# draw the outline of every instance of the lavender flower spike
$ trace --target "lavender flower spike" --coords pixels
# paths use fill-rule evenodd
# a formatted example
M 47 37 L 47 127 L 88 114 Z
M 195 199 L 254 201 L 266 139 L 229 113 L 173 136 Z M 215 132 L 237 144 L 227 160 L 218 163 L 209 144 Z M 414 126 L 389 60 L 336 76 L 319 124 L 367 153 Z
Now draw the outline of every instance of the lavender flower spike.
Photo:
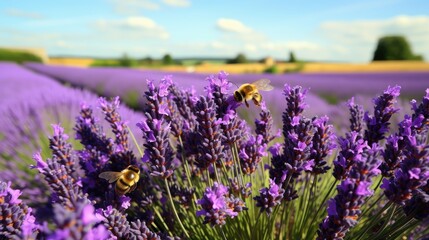
M 322 117 L 313 119 L 313 124 L 315 131 L 312 139 L 313 147 L 311 150 L 309 158 L 314 160 L 314 165 L 311 171 L 312 173 L 317 174 L 325 173 L 329 168 L 325 159 L 332 151 L 336 146 L 334 142 L 336 138 L 332 131 L 333 127 L 332 125 L 328 125 L 327 123 L 329 119 L 327 116 Z
M 367 126 L 367 130 L 365 132 L 365 140 L 367 140 L 369 145 L 370 145 L 384 139 L 384 134 L 389 131 L 389 121 L 391 117 L 395 112 L 399 111 L 399 109 L 393 107 L 393 104 L 396 103 L 396 99 L 400 94 L 401 86 L 389 87 L 384 93 L 384 94 L 374 99 L 374 105 L 375 103 L 374 112 L 374 116 L 370 116 L 368 112 L 365 113 L 364 118 Z
M 113 132 L 116 138 L 115 142 L 117 146 L 116 152 L 124 152 L 128 151 L 128 132 L 126 122 L 122 121 L 120 116 L 117 110 L 120 104 L 119 97 L 115 97 L 112 102 L 108 102 L 104 97 L 100 97 L 99 101 L 101 110 L 105 115 L 105 119 L 109 122 Z
M 405 149 L 405 157 L 400 164 L 399 168 L 395 170 L 394 177 L 387 179 L 383 179 L 383 183 L 381 187 L 384 191 L 389 200 L 398 204 L 403 205 L 417 193 L 419 188 L 425 186 L 429 179 L 429 146 L 425 145 L 417 145 L 416 137 L 410 137 L 409 139 L 412 144 Z
M 270 178 L 270 184 L 269 188 L 266 188 L 260 189 L 260 196 L 253 197 L 256 202 L 256 206 L 259 207 L 261 212 L 266 212 L 269 216 L 272 212 L 274 207 L 280 204 L 283 197 L 284 191 L 283 189 L 272 180 Z
M 221 161 L 225 161 L 225 157 L 223 149 L 224 147 L 221 143 L 224 137 L 221 130 L 220 132 L 220 125 L 222 121 L 221 119 L 216 119 L 215 106 L 213 99 L 201 96 L 199 100 L 196 105 L 195 112 L 196 117 L 199 124 L 198 127 L 198 132 L 197 132 L 199 140 L 197 147 L 200 154 L 197 160 L 197 166 L 202 170 L 206 169 L 213 164 L 221 165 Z
M 249 175 L 255 172 L 259 163 L 262 159 L 262 157 L 267 155 L 266 150 L 266 145 L 263 141 L 263 136 L 258 134 L 255 138 L 252 134 L 250 138 L 243 146 L 242 146 L 239 154 L 239 158 L 241 163 L 242 172 Z
M 32 214 L 32 209 L 23 203 L 19 198 L 21 194 L 20 190 L 14 190 L 10 187 L 11 183 L 9 182 L 7 183 L 0 181 L 0 239 L 23 239 L 34 238 L 35 231 L 38 227 L 35 223 L 35 218 Z
M 364 113 L 363 112 L 363 108 L 361 105 L 355 104 L 354 99 L 354 97 L 350 98 L 347 103 L 350 113 L 351 116 L 350 121 L 350 131 L 354 131 L 359 133 L 359 135 L 361 135 L 363 130 L 363 123 L 362 125 Z
M 150 169 L 149 171 L 151 175 L 156 176 L 163 178 L 167 178 L 171 176 L 173 172 L 173 162 L 174 156 L 173 152 L 169 143 L 169 139 L 170 127 L 163 119 L 152 119 L 150 113 L 145 115 L 149 117 L 136 125 L 142 130 L 145 141 L 144 145 L 145 149 L 144 154 L 142 161 L 146 163 L 150 163 Z
M 102 219 L 96 215 L 93 205 L 90 204 L 85 201 L 80 200 L 76 205 L 75 209 L 64 208 L 64 206 L 57 204 L 54 205 L 54 219 L 55 229 L 53 232 L 45 226 L 45 227 L 41 229 L 41 235 L 45 235 L 47 240 L 62 239 L 107 239 L 110 235 L 105 226 L 98 224 Z
M 373 190 L 370 188 L 372 184 L 372 178 L 381 173 L 378 168 L 381 163 L 379 159 L 379 154 L 381 149 L 377 144 L 373 144 L 371 148 L 366 151 L 361 159 L 356 159 L 347 178 L 342 181 L 340 185 L 337 186 L 337 195 L 328 202 L 328 215 L 319 226 L 318 235 L 317 240 L 328 239 L 342 239 L 351 227 L 355 226 L 358 222 L 358 219 L 361 214 L 360 208 L 365 201 L 366 197 L 373 195 Z
M 237 216 L 239 212 L 246 208 L 244 206 L 244 202 L 236 198 L 231 197 L 227 197 L 229 191 L 228 188 L 219 183 L 215 182 L 211 188 L 207 188 L 202 198 L 197 201 L 197 204 L 201 205 L 202 210 L 197 211 L 196 216 L 205 216 L 204 222 L 205 224 L 210 223 L 213 227 L 217 225 L 225 225 L 227 217 L 233 218 Z

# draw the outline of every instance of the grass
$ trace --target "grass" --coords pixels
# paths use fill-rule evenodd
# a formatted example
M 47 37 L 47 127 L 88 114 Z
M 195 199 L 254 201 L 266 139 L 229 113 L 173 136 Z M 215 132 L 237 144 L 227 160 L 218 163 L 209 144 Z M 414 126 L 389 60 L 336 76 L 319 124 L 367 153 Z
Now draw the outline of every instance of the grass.
M 302 72 L 306 73 L 321 72 L 334 72 L 332 73 L 340 72 L 344 73 L 351 72 L 386 72 L 417 71 L 429 71 L 429 62 L 413 61 L 378 61 L 380 62 L 358 63 L 329 63 L 319 62 L 291 63 L 277 63 L 276 66 L 280 73 L 287 72 Z M 192 71 L 204 73 L 214 73 L 223 70 L 232 73 L 261 73 L 269 67 L 262 63 L 230 64 L 226 64 L 220 61 L 205 61 L 202 63 L 195 61 L 188 60 L 182 65 L 172 65 L 166 66 L 159 64 L 145 65 L 141 65 L 140 68 L 152 68 L 169 71 L 189 71 L 189 67 L 192 67 Z M 50 58 L 49 63 L 52 64 L 87 67 L 97 62 L 93 59 L 87 58 Z

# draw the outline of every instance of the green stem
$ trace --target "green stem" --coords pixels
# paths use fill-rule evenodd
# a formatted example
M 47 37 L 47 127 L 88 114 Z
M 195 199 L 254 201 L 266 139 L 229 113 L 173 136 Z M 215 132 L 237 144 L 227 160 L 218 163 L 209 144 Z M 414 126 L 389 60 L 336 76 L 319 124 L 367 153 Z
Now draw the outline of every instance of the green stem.
M 395 204 L 390 210 L 389 208 L 390 213 L 388 218 L 385 221 L 378 231 L 374 238 L 376 238 L 382 234 L 384 230 L 391 220 L 393 216 L 397 206 Z
M 380 194 L 380 196 L 378 198 L 369 208 L 365 209 L 361 215 L 361 216 L 365 216 L 366 213 L 371 209 L 380 201 L 383 196 L 383 194 Z
M 256 220 L 255 225 L 252 227 L 251 232 L 251 233 L 252 240 L 254 235 L 255 237 L 254 230 L 258 228 L 258 224 L 260 217 L 262 213 L 260 210 Z
M 316 188 L 317 182 L 317 174 L 315 174 L 314 177 L 313 183 L 311 186 L 311 187 L 310 191 L 308 195 L 307 206 L 305 210 L 304 220 L 301 226 L 301 232 L 305 234 L 305 237 L 310 234 L 309 232 L 302 228 L 305 226 L 307 226 L 310 209 L 309 208 L 314 205 L 314 201 L 311 201 L 312 194 L 314 197 L 315 195 Z
M 144 156 L 142 155 L 144 155 L 142 150 L 137 142 L 137 141 L 134 135 L 130 129 L 128 125 L 127 128 L 127 129 L 134 143 L 137 148 L 137 149 L 142 157 Z
M 171 231 L 165 222 L 163 218 L 157 209 L 158 208 L 154 208 L 154 211 L 158 218 L 164 226 L 164 227 L 168 232 L 172 237 L 173 235 Z M 160 230 L 162 229 L 157 228 Z
M 297 238 L 301 239 L 302 238 L 302 233 L 304 233 L 301 231 L 302 227 L 306 212 L 306 209 L 308 205 L 307 196 L 308 191 L 306 191 L 308 188 L 308 182 L 311 180 L 305 179 L 304 188 L 304 192 L 300 199 L 299 206 L 299 210 L 303 209 L 303 211 L 301 212 L 299 221 L 297 223 L 296 227 L 294 227 L 294 231 L 293 235 Z M 309 176 L 305 176 L 305 178 L 307 177 Z M 308 196 L 309 198 L 309 193 Z M 301 235 L 301 236 L 297 236 L 300 235 Z
M 167 191 L 173 211 L 177 220 L 178 220 L 180 226 L 185 234 L 188 239 L 189 237 L 189 236 L 185 228 L 184 227 L 182 222 L 179 217 L 174 204 L 170 191 L 168 182 L 166 178 L 164 180 L 166 187 Z
M 385 206 L 381 209 L 372 217 L 371 216 L 371 221 L 367 224 L 366 225 L 362 230 L 360 230 L 361 232 L 357 238 L 353 238 L 357 240 L 358 240 L 362 238 L 367 232 L 370 228 L 374 226 L 373 224 L 377 221 L 378 221 L 382 213 L 392 205 L 392 202 L 389 201 Z
M 242 185 L 244 186 L 243 174 L 240 161 L 239 157 L 238 150 L 236 143 L 234 143 L 233 147 L 235 151 L 235 157 L 238 164 L 238 169 L 239 167 L 238 174 L 240 176 Z
M 324 204 L 329 196 L 330 196 L 332 191 L 336 185 L 338 180 L 335 180 L 332 184 L 329 190 L 326 194 L 323 200 L 320 204 L 318 209 L 314 214 L 309 226 L 311 226 L 315 223 L 314 222 L 318 216 L 320 211 L 325 204 Z

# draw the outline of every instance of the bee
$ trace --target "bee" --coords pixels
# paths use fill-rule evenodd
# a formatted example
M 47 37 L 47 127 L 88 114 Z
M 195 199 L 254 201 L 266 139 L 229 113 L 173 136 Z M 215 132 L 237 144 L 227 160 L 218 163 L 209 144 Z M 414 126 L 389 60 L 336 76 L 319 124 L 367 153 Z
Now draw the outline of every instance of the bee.
M 251 83 L 246 83 L 241 85 L 234 93 L 234 99 L 238 102 L 243 102 L 243 100 L 247 107 L 249 107 L 249 105 L 247 101 L 251 100 L 253 101 L 255 105 L 260 106 L 260 102 L 262 101 L 262 96 L 259 92 L 259 90 L 266 91 L 270 91 L 274 88 L 273 87 L 270 83 L 270 79 L 261 79 Z
M 139 180 L 139 177 L 140 171 L 138 167 L 133 165 L 130 165 L 125 169 L 120 172 L 110 171 L 103 172 L 99 174 L 99 177 L 109 181 L 109 183 L 112 183 L 116 181 L 115 188 L 115 192 L 119 195 L 123 195 L 134 190 L 136 187 Z

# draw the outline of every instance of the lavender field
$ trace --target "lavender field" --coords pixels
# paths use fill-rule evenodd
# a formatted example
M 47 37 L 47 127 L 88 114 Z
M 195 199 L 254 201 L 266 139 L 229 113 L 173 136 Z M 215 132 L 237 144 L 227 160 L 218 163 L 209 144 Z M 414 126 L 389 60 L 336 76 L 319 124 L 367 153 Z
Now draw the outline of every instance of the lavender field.
M 429 127 L 429 72 L 358 74 L 296 74 L 274 75 L 263 74 L 229 75 L 223 72 L 211 75 L 112 68 L 77 68 L 28 63 L 23 66 L 9 63 L 0 63 L 0 186 L 0 239 L 333 239 L 429 239 L 429 146 L 427 142 Z M 264 101 L 261 107 L 253 106 L 247 108 L 235 100 L 232 94 L 239 84 L 256 80 L 267 77 L 275 88 L 269 92 L 261 92 Z M 135 183 L 124 177 L 130 165 L 135 167 L 132 177 Z M 326 102 L 327 95 L 336 100 L 335 104 Z M 112 180 L 100 178 L 106 175 L 118 176 Z

